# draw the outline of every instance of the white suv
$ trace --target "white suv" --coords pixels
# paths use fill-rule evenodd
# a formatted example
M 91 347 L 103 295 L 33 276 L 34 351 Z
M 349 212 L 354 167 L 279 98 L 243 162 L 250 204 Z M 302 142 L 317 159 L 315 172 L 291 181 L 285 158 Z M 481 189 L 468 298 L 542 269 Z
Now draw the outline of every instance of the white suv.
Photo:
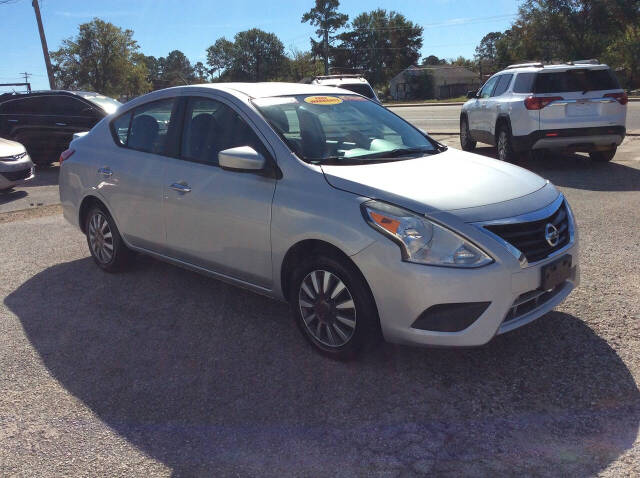
M 362 75 L 356 74 L 346 74 L 342 75 L 338 74 L 337 75 L 315 76 L 309 82 L 310 84 L 340 88 L 348 90 L 366 97 L 380 104 L 380 101 L 370 84 Z
M 593 161 L 610 161 L 626 135 L 625 123 L 628 98 L 609 67 L 594 60 L 587 60 L 555 65 L 535 63 L 513 65 L 492 76 L 478 92 L 470 92 L 468 101 L 463 106 L 460 119 L 460 139 L 462 148 L 467 151 L 474 150 L 477 141 L 497 146 L 499 160 L 513 161 L 518 153 L 558 150 L 588 152 Z

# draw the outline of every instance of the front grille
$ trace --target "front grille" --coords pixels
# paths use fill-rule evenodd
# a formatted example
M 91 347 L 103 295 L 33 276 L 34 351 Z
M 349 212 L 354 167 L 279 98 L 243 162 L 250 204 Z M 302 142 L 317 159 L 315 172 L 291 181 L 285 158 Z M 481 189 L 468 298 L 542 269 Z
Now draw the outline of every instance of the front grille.
M 16 181 L 27 178 L 31 175 L 31 170 L 30 168 L 18 171 L 5 172 L 1 174 L 8 180 L 11 181 Z
M 536 221 L 511 224 L 490 225 L 486 225 L 485 228 L 503 239 L 515 247 L 524 254 L 528 262 L 531 263 L 544 259 L 554 252 L 562 248 L 568 244 L 570 240 L 569 219 L 566 205 L 563 201 L 556 211 L 546 218 Z M 551 246 L 545 237 L 546 231 L 546 227 L 550 222 L 557 230 L 559 234 L 559 238 L 556 246 Z
M 514 302 L 503 322 L 506 323 L 518 319 L 523 316 L 543 305 L 550 300 L 564 288 L 566 281 L 565 283 L 560 284 L 550 291 L 544 291 L 537 289 L 520 295 Z

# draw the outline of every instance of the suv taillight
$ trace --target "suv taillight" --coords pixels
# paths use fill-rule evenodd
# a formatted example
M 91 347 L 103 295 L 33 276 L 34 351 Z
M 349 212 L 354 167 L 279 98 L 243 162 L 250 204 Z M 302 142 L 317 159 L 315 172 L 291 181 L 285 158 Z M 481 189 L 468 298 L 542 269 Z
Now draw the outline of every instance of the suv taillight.
M 546 97 L 528 96 L 524 101 L 525 107 L 529 110 L 540 110 L 542 109 L 551 103 L 555 101 L 560 101 L 564 99 L 563 97 Z
M 610 97 L 615 99 L 622 105 L 626 105 L 628 102 L 628 96 L 627 94 L 623 92 L 624 93 L 609 93 L 604 95 L 604 97 Z
M 67 159 L 72 156 L 75 152 L 75 150 L 71 149 L 67 149 L 61 153 L 59 160 L 60 165 Z

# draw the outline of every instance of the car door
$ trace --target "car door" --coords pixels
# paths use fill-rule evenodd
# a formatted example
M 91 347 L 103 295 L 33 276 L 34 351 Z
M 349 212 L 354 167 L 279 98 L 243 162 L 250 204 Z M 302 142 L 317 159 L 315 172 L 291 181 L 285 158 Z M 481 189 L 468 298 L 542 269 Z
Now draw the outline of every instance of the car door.
M 50 95 L 29 94 L 20 96 L 2 103 L 0 126 L 3 136 L 21 143 L 26 147 L 32 159 L 38 163 L 49 161 L 48 153 L 52 145 L 52 140 L 46 114 L 48 110 Z
M 48 103 L 48 112 L 47 125 L 51 128 L 52 148 L 57 155 L 66 149 L 73 138 L 74 133 L 89 131 L 96 122 L 98 117 L 97 110 L 76 96 L 59 94 L 50 97 Z
M 481 141 L 485 140 L 488 132 L 487 128 L 486 111 L 487 102 L 497 82 L 497 77 L 490 78 L 480 90 L 477 98 L 469 117 L 469 126 L 474 137 Z
M 486 130 L 493 136 L 495 136 L 495 126 L 499 115 L 503 110 L 502 106 L 506 103 L 503 100 L 502 96 L 507 90 L 512 80 L 513 74 L 504 74 L 497 76 L 498 79 L 494 88 L 489 98 L 486 99 L 485 110 Z
M 165 236 L 163 214 L 163 200 L 165 171 L 171 150 L 174 119 L 178 116 L 176 98 L 166 98 L 146 103 L 118 116 L 109 123 L 116 147 L 96 153 L 96 188 L 104 198 L 125 240 L 131 245 L 159 253 L 165 253 Z
M 258 132 L 251 127 L 244 116 L 224 100 L 193 96 L 184 99 L 185 109 L 182 133 L 180 159 L 173 159 L 168 163 L 165 174 L 165 221 L 167 248 L 171 256 L 182 261 L 266 288 L 271 288 L 272 275 L 270 233 L 271 205 L 276 185 L 276 178 L 261 173 L 231 171 L 220 168 L 218 164 L 218 152 L 232 147 L 250 146 L 273 161 L 270 150 Z

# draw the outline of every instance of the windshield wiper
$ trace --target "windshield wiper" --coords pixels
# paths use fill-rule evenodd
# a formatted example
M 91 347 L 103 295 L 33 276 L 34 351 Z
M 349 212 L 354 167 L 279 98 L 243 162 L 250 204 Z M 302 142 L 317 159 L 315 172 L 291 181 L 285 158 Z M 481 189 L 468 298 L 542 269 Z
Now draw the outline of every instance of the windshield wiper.
M 396 158 L 404 156 L 408 156 L 418 154 L 436 154 L 440 152 L 440 149 L 410 148 L 398 148 L 388 151 L 384 151 L 362 155 L 357 156 L 349 159 L 356 159 L 389 158 Z

